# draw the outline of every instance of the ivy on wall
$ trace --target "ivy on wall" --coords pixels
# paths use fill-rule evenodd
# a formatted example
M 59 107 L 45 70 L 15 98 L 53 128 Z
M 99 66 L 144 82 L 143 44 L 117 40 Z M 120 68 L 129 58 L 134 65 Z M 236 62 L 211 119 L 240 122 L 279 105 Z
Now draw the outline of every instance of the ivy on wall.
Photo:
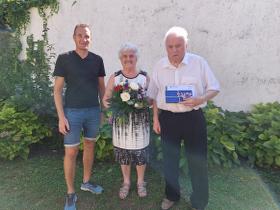
M 1 0 L 0 5 L 0 26 L 8 28 L 8 27 L 19 32 L 25 31 L 26 27 L 30 21 L 30 11 L 28 11 L 32 8 L 38 8 L 39 13 L 42 17 L 46 17 L 46 12 L 45 14 L 46 9 L 50 9 L 50 15 L 58 11 L 58 5 L 59 5 L 57 0 Z
M 51 52 L 53 47 L 48 43 L 47 34 L 48 29 L 47 24 L 47 20 L 49 16 L 58 11 L 58 0 L 45 0 L 41 1 L 35 0 L 5 0 L 0 2 L 0 16 L 1 24 L 10 28 L 12 32 L 2 32 L 0 37 L 1 45 L 0 60 L 1 66 L 0 77 L 2 78 L 0 82 L 1 92 L 0 101 L 8 101 L 24 108 L 30 109 L 39 113 L 47 109 L 41 108 L 45 106 L 50 107 L 51 87 L 51 83 L 49 78 L 50 70 L 50 64 L 51 58 L 55 55 Z M 22 33 L 25 33 L 26 26 L 30 21 L 30 14 L 29 9 L 34 7 L 38 9 L 39 13 L 43 20 L 42 40 L 34 40 L 32 35 L 27 37 L 28 48 L 26 50 L 27 60 L 19 60 L 18 57 L 22 49 L 22 47 L 19 39 Z M 48 8 L 50 10 L 46 12 Z
M 51 68 L 51 59 L 54 55 L 52 52 L 52 46 L 48 42 L 47 33 L 48 29 L 47 24 L 48 17 L 58 11 L 58 0 L 1 0 L 0 3 L 0 125 L 0 149 L 1 153 L 0 157 L 12 159 L 19 155 L 24 158 L 28 158 L 29 149 L 29 145 L 50 136 L 56 128 L 52 95 L 52 85 L 49 77 Z M 21 61 L 18 57 L 22 50 L 22 46 L 20 40 L 20 36 L 25 33 L 26 27 L 30 21 L 30 8 L 38 8 L 39 14 L 43 20 L 42 40 L 34 40 L 32 35 L 27 37 L 26 59 Z

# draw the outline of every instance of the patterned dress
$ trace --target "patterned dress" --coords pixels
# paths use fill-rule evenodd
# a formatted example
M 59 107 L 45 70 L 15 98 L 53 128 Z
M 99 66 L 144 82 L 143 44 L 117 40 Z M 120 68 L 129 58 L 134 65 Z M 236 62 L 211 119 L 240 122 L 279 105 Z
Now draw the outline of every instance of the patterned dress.
M 113 120 L 113 138 L 114 152 L 116 161 L 123 165 L 127 165 L 132 163 L 138 165 L 142 165 L 147 163 L 148 159 L 148 148 L 150 137 L 150 119 L 148 110 L 142 110 L 144 111 L 129 114 L 127 122 L 121 124 L 116 121 L 118 120 Z M 132 78 L 128 78 L 123 75 L 121 70 L 115 73 L 115 87 L 122 82 L 128 81 L 128 83 L 134 82 L 146 89 L 147 85 L 147 81 L 146 72 L 140 71 L 136 77 Z

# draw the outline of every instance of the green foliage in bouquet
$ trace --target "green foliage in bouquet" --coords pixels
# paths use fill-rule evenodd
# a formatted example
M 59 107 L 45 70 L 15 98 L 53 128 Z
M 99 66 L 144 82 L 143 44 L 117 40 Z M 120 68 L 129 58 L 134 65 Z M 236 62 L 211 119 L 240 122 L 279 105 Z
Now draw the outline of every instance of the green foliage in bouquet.
M 259 104 L 255 105 L 250 113 L 247 118 L 249 123 L 246 134 L 246 139 L 248 155 L 253 163 L 259 166 L 264 167 L 280 167 L 280 106 L 279 102 L 273 102 L 275 103 Z M 240 148 L 245 147 L 242 144 Z
M 125 82 L 118 84 L 120 85 L 115 86 L 113 90 L 112 97 L 110 100 L 110 106 L 109 111 L 111 111 L 113 116 L 113 118 L 117 120 L 117 122 L 122 123 L 127 121 L 130 114 L 131 113 L 135 113 L 148 109 L 149 105 L 143 87 L 136 83 L 130 82 L 132 83 L 128 83 L 128 80 L 125 80 Z
M 5 104 L 1 105 L 0 112 L 0 157 L 5 159 L 9 159 L 11 160 L 18 156 L 27 159 L 29 152 L 29 145 L 39 141 L 44 138 L 51 135 L 51 131 L 49 127 L 45 125 L 38 117 L 37 115 L 30 111 L 17 111 L 16 107 Z

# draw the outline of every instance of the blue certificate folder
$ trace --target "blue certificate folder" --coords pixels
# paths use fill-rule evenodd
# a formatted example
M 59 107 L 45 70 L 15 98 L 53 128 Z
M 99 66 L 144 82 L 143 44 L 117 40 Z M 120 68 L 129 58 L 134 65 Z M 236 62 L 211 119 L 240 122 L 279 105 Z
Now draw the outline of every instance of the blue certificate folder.
M 181 85 L 177 86 L 173 85 L 171 86 L 166 86 L 165 95 L 165 99 L 166 103 L 178 103 L 182 101 L 187 98 L 194 96 L 194 87 L 190 85 Z

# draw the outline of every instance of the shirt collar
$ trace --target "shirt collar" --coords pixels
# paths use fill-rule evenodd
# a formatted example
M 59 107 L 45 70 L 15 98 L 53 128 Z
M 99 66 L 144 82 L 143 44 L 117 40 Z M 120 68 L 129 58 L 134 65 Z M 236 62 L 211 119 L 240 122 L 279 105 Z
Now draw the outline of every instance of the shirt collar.
M 187 65 L 189 62 L 189 54 L 187 53 L 185 53 L 185 55 L 180 65 L 182 64 Z M 163 65 L 166 69 L 166 67 L 170 67 L 174 68 L 174 67 L 170 62 L 167 56 L 166 59 L 164 61 Z

